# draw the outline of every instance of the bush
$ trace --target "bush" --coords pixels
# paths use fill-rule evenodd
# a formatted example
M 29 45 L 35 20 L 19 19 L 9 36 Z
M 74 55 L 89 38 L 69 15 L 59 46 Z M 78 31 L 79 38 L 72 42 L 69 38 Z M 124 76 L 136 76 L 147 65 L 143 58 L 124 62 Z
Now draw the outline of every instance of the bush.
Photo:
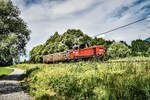
M 129 56 L 131 54 L 131 50 L 123 43 L 118 42 L 114 42 L 108 49 L 107 51 L 107 55 L 108 55 L 112 58 L 123 58 Z
M 147 52 L 149 55 L 150 57 L 150 46 Z

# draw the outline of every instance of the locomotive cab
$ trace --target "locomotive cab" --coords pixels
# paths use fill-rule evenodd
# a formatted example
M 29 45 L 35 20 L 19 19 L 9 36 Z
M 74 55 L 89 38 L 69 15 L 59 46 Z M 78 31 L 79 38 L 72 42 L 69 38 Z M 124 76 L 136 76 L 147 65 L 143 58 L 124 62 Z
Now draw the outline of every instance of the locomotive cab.
M 83 44 L 79 45 L 76 45 L 72 47 L 72 51 L 76 51 L 80 49 L 84 49 L 89 47 L 89 45 L 87 44 Z

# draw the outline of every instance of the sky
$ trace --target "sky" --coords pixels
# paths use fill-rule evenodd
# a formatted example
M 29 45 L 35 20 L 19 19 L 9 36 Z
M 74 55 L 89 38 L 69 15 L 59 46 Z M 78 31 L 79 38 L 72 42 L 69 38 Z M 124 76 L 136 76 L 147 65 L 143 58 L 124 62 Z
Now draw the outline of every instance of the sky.
M 21 11 L 21 13 L 20 17 L 24 19 L 24 20 L 27 24 L 30 30 L 32 31 L 30 40 L 26 47 L 27 51 L 29 51 L 34 47 L 38 45 L 42 44 L 52 35 L 56 32 L 60 33 L 58 34 L 62 34 L 69 29 L 81 29 L 84 33 L 90 35 L 88 36 L 93 36 L 123 25 L 124 25 L 142 18 L 147 17 L 150 13 L 150 0 L 12 0 L 14 4 L 14 5 L 18 6 Z M 126 43 L 130 44 L 132 40 L 139 39 L 144 39 L 150 37 L 150 21 L 148 20 L 144 20 L 144 21 L 137 23 L 127 27 L 121 29 L 104 35 L 98 36 L 108 40 L 114 40 L 118 41 L 122 40 L 128 42 Z

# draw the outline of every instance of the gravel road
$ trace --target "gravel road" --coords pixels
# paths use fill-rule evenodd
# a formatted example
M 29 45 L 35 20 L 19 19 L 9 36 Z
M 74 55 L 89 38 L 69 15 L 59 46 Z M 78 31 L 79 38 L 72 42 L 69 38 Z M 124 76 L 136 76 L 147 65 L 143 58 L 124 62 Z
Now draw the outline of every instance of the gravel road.
M 25 93 L 24 92 L 19 84 L 18 79 L 21 74 L 23 74 L 24 71 L 19 69 L 15 69 L 13 70 L 15 71 L 10 74 L 1 78 L 0 81 L 0 100 L 34 100 L 34 99 Z

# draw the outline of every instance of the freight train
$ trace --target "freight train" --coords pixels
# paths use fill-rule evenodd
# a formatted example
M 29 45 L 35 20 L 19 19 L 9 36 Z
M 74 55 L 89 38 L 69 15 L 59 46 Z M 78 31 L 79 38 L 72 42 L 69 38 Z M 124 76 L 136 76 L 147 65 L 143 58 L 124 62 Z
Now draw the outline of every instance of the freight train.
M 86 44 L 82 44 L 80 45 L 76 45 L 72 47 L 72 50 L 61 52 L 47 55 L 43 56 L 43 62 L 46 63 L 62 62 L 69 61 L 74 61 L 85 60 L 89 60 L 93 59 L 98 60 L 102 60 L 104 56 L 105 52 L 105 49 L 103 45 L 94 46 L 90 47 Z

